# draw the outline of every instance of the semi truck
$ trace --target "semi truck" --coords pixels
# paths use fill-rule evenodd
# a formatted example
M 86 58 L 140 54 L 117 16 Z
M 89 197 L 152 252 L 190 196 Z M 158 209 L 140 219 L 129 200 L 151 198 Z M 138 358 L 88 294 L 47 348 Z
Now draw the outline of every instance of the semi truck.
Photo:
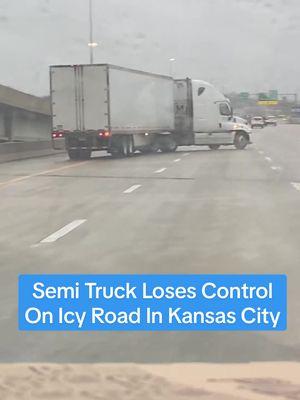
M 238 149 L 244 149 L 250 142 L 251 129 L 246 125 L 235 122 L 230 101 L 212 85 L 204 81 L 188 79 L 174 79 L 168 76 L 130 69 L 108 64 L 89 64 L 87 65 L 55 65 L 50 67 L 50 86 L 52 125 L 52 141 L 54 149 L 66 148 L 70 159 L 88 159 L 93 151 L 105 150 L 114 156 L 131 156 L 136 150 L 145 153 L 160 151 L 165 152 L 175 152 L 178 146 L 197 145 L 205 145 L 215 150 L 222 145 L 233 145 Z

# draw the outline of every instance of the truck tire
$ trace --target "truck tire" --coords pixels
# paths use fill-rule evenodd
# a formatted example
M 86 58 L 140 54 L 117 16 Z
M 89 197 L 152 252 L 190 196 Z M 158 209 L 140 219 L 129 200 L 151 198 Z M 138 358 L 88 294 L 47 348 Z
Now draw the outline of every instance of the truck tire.
M 150 146 L 152 154 L 153 153 L 157 153 L 159 150 L 160 149 L 158 140 L 156 139 Z
M 125 136 L 125 135 L 120 138 L 120 155 L 123 157 L 128 157 L 129 153 L 129 149 L 128 136 Z
M 72 160 L 78 160 L 79 158 L 79 149 L 68 149 L 68 155 L 71 161 Z
M 141 153 L 145 154 L 156 153 L 158 152 L 160 148 L 158 143 L 156 141 L 151 144 L 140 149 L 139 149 Z
M 249 142 L 249 136 L 244 132 L 237 132 L 234 139 L 234 147 L 235 145 L 236 149 L 241 150 L 245 149 Z
M 127 138 L 128 152 L 128 156 L 129 156 L 133 155 L 135 151 L 134 146 L 134 142 L 133 135 L 129 135 Z
M 152 153 L 152 150 L 151 146 L 146 146 L 138 150 L 143 154 L 148 154 Z
M 79 158 L 82 160 L 86 160 L 90 159 L 91 155 L 91 150 L 89 149 L 80 149 L 79 152 Z
M 210 145 L 207 146 L 212 150 L 216 150 L 219 149 L 220 145 L 216 144 L 212 144 Z
M 120 158 L 127 157 L 128 155 L 128 148 L 129 146 L 127 136 L 123 135 L 119 135 L 114 137 L 113 138 L 113 142 L 110 151 L 111 155 L 115 158 Z
M 171 135 L 164 135 L 166 136 L 162 136 L 159 141 L 159 147 L 162 153 L 163 152 L 175 152 L 177 148 L 177 144 Z

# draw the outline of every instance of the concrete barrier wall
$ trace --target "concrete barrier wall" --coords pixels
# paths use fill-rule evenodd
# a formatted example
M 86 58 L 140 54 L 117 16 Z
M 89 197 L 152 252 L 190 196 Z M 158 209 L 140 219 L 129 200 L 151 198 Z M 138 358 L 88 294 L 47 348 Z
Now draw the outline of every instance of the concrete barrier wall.
M 9 141 L 17 140 L 26 141 L 47 140 L 51 140 L 51 120 L 50 116 L 19 109 L 4 105 L 0 105 L 0 141 L 6 140 Z
M 3 162 L 18 160 L 43 156 L 57 154 L 65 151 L 57 151 L 53 150 L 51 141 L 40 141 L 42 140 L 34 142 L 9 142 L 0 144 L 0 163 Z
M 15 140 L 33 141 L 40 140 L 50 140 L 51 136 L 51 121 L 50 116 L 34 113 L 28 111 L 15 109 L 12 114 L 12 139 Z
M 0 85 L 0 162 L 10 161 L 55 154 L 64 151 L 56 151 L 52 149 L 51 134 L 50 98 L 42 98 L 18 91 L 12 88 Z
M 0 84 L 0 104 L 4 104 L 12 107 L 17 109 L 21 109 L 35 113 L 41 114 L 50 115 L 50 98 L 42 98 L 29 94 L 19 91 L 10 87 L 5 86 Z
M 51 136 L 50 98 L 39 98 L 39 97 L 24 93 L 6 86 L 0 85 L 0 141 L 6 140 L 10 141 L 19 140 L 25 141 L 50 140 Z

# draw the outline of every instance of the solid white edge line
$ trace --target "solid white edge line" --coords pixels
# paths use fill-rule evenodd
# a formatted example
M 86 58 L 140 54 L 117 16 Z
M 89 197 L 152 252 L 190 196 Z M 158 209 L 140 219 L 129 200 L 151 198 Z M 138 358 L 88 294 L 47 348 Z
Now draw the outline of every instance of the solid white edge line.
M 130 187 L 124 191 L 122 192 L 126 194 L 127 194 L 131 193 L 135 190 L 141 187 L 141 185 L 134 185 Z
M 79 220 L 75 220 L 68 224 L 63 227 L 57 231 L 52 234 L 48 236 L 44 239 L 39 242 L 42 243 L 52 243 L 69 233 L 85 222 L 86 222 L 86 219 L 81 219 Z
M 163 172 L 168 168 L 163 168 L 156 170 L 155 173 L 159 173 Z

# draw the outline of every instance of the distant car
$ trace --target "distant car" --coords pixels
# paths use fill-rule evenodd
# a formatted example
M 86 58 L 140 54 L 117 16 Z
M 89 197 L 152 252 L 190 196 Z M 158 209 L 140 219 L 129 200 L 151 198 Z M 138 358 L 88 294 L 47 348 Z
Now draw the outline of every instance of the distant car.
M 251 120 L 251 128 L 264 128 L 265 124 L 264 119 L 262 117 L 256 116 L 257 117 L 252 117 Z
M 288 116 L 286 115 L 280 114 L 282 115 L 278 115 L 278 118 L 282 121 L 288 121 Z
M 277 126 L 277 120 L 275 116 L 267 116 L 265 119 L 265 125 L 268 126 Z

